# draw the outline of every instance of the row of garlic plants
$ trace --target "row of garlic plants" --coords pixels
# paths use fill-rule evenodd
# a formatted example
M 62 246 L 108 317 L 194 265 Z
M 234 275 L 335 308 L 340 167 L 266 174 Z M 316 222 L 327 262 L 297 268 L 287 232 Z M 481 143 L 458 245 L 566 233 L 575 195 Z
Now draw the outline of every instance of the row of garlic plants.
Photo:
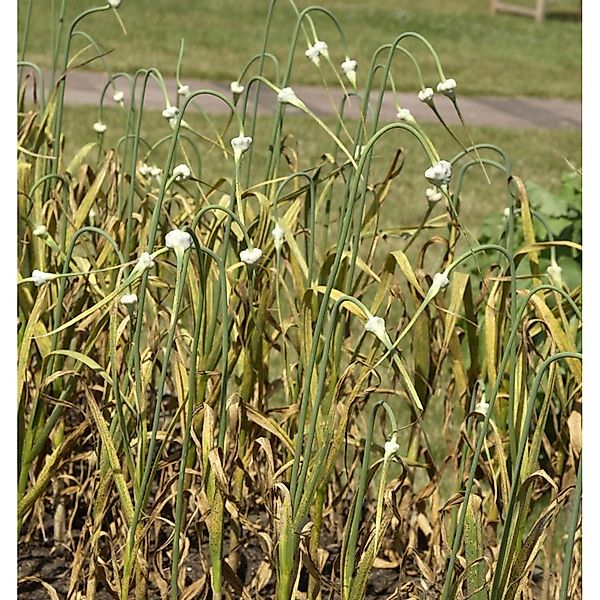
M 454 78 L 447 78 L 430 42 L 410 31 L 377 49 L 362 81 L 337 18 L 324 7 L 297 9 L 286 63 L 268 52 L 269 27 L 276 0 L 270 3 L 262 49 L 231 84 L 231 96 L 212 90 L 194 90 L 181 79 L 183 51 L 177 66 L 178 98 L 171 103 L 163 75 L 154 68 L 108 75 L 93 128 L 97 137 L 67 162 L 62 149 L 65 82 L 72 63 L 72 41 L 80 37 L 101 55 L 99 42 L 78 28 L 100 11 L 117 11 L 121 0 L 112 0 L 79 15 L 66 33 L 63 59 L 54 51 L 57 78 L 47 98 L 42 85 L 37 106 L 28 106 L 23 86 L 19 124 L 19 315 L 18 416 L 19 437 L 18 528 L 30 533 L 51 503 L 57 541 L 79 520 L 69 587 L 92 599 L 101 580 L 124 600 L 157 595 L 188 599 L 209 588 L 215 598 L 266 593 L 275 584 L 278 600 L 294 599 L 301 585 L 312 599 L 334 587 L 344 600 L 365 598 L 370 573 L 382 551 L 397 558 L 401 593 L 484 599 L 529 597 L 533 567 L 545 569 L 547 597 L 575 597 L 580 571 L 576 541 L 580 531 L 581 448 L 577 438 L 581 410 L 580 291 L 565 286 L 552 244 L 536 243 L 526 191 L 503 152 L 491 144 L 473 144 L 465 125 L 461 138 L 446 126 L 458 149 L 445 159 L 412 113 L 399 105 L 396 122 L 381 123 L 382 100 L 397 68 L 415 68 L 420 98 L 445 126 L 435 102 L 450 101 L 463 124 Z M 423 217 L 388 253 L 382 244 L 398 211 L 388 209 L 401 166 L 396 155 L 382 181 L 375 181 L 374 151 L 383 136 L 415 140 L 423 155 L 424 190 Z M 499 171 L 506 184 L 506 227 L 498 243 L 481 245 L 461 225 L 460 202 L 463 183 L 470 170 Z M 290 73 L 303 37 L 306 57 L 345 93 L 333 124 L 322 121 L 293 89 Z M 286 158 L 286 117 L 292 108 L 321 129 L 322 160 L 305 167 Z M 208 95 L 217 98 L 231 111 L 228 128 L 211 138 L 194 127 L 194 112 Z M 165 95 L 166 134 L 153 140 L 142 136 L 147 86 L 158 85 Z M 125 128 L 114 147 L 107 147 L 104 102 L 108 93 L 125 114 Z M 257 98 L 269 94 L 277 98 L 269 135 L 257 136 Z M 243 575 L 244 552 L 259 544 L 264 558 L 248 582 Z M 419 60 L 424 52 L 433 58 L 440 82 L 428 88 Z M 317 24 L 329 20 L 340 34 L 334 50 L 318 36 Z M 202 164 L 207 151 L 221 152 L 225 171 L 207 173 Z M 454 439 L 442 464 L 433 459 L 432 439 Z M 486 253 L 498 259 L 484 274 L 477 259 Z M 344 116 L 349 104 L 361 106 L 358 122 Z M 433 426 L 426 413 L 438 413 L 443 402 L 443 422 Z M 252 157 L 257 143 L 269 148 L 263 161 Z M 325 538 L 338 544 L 334 557 L 323 548 Z M 553 260 L 545 273 L 539 260 L 551 251 Z M 43 73 L 25 60 L 25 44 L 19 67 Z M 568 525 L 557 519 L 570 500 Z M 192 582 L 187 570 L 192 563 L 202 568 Z M 420 578 L 402 577 L 415 564 Z M 517 227 L 521 228 L 524 246 L 515 245 Z M 341 48 L 341 67 L 333 60 Z

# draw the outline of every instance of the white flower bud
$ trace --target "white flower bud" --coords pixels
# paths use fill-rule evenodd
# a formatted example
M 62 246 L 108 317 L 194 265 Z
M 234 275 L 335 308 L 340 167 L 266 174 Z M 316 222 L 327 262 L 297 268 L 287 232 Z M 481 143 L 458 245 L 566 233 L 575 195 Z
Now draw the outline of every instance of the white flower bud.
M 385 321 L 383 318 L 376 316 L 370 316 L 364 326 L 365 331 L 370 332 L 377 336 L 380 340 L 384 341 L 387 335 L 385 327 Z
M 236 162 L 241 158 L 242 154 L 246 152 L 250 147 L 252 143 L 252 137 L 239 135 L 231 140 L 231 145 L 234 151 L 234 158 Z
M 245 89 L 243 85 L 238 81 L 232 81 L 230 84 L 230 88 L 231 92 L 235 95 L 237 95 L 241 94 L 244 90 Z
M 154 165 L 149 168 L 149 172 L 150 176 L 157 177 L 161 176 L 162 170 L 155 165 Z
M 105 132 L 107 128 L 106 124 L 100 121 L 98 121 L 93 124 L 93 128 L 96 132 L 101 134 Z
M 272 231 L 272 236 L 274 241 L 274 245 L 277 251 L 279 251 L 283 245 L 284 237 L 284 231 L 278 223 L 277 223 Z
M 414 122 L 415 120 L 412 114 L 409 109 L 403 108 L 401 108 L 397 113 L 397 118 L 402 121 L 410 122 Z
M 384 447 L 384 460 L 388 460 L 396 454 L 400 448 L 399 444 L 396 441 L 396 437 L 394 436 L 389 441 L 385 442 Z
M 190 89 L 188 85 L 184 84 L 183 84 L 178 87 L 177 93 L 179 96 L 186 97 L 190 95 Z
M 114 101 L 118 103 L 119 103 L 123 102 L 124 96 L 124 95 L 123 91 L 119 90 L 118 90 L 114 93 L 113 97 Z
M 155 265 L 155 263 L 151 255 L 147 252 L 143 252 L 140 256 L 137 262 L 134 270 L 142 271 L 142 272 L 151 268 Z
M 431 188 L 427 188 L 425 192 L 426 197 L 429 203 L 436 203 L 442 199 L 443 198 L 443 194 L 439 189 Z
M 166 247 L 173 249 L 177 252 L 183 252 L 189 248 L 193 243 L 191 235 L 188 233 L 176 228 L 167 233 L 165 237 L 165 243 Z
M 47 237 L 48 233 L 47 228 L 43 225 L 38 225 L 33 229 L 32 233 L 34 236 L 42 238 L 42 239 Z
M 175 106 L 169 105 L 162 111 L 162 115 L 165 119 L 169 120 L 177 116 L 179 112 L 179 109 Z
M 282 88 L 278 93 L 278 101 L 284 104 L 291 104 L 295 106 L 299 106 L 300 102 L 294 90 L 290 87 Z
M 44 272 L 36 269 L 32 271 L 31 277 L 35 286 L 38 287 L 49 281 L 50 281 L 58 277 L 58 275 L 52 273 Z
M 314 45 L 313 47 L 316 48 L 319 53 L 326 58 L 329 58 L 328 47 L 327 43 L 323 41 L 319 40 L 317 40 Z
M 418 99 L 422 102 L 429 104 L 433 101 L 434 94 L 434 90 L 432 88 L 428 87 L 423 89 L 418 92 Z
M 151 174 L 151 168 L 148 164 L 144 162 L 139 168 L 138 170 L 141 176 L 148 178 Z
M 489 408 L 489 403 L 484 400 L 485 401 L 478 402 L 475 406 L 474 411 L 485 416 L 486 416 Z
M 562 275 L 562 268 L 552 259 L 550 266 L 548 266 L 546 270 L 552 282 L 557 286 L 562 287 L 563 283 L 561 273 Z
M 305 52 L 305 56 L 312 62 L 317 66 L 319 66 L 320 62 L 319 56 L 320 54 L 318 49 L 313 45 L 308 48 Z
M 341 65 L 342 70 L 352 85 L 356 88 L 356 77 L 357 61 L 349 58 L 348 57 Z
M 256 263 L 260 259 L 262 255 L 262 250 L 259 248 L 253 247 L 255 248 L 250 248 L 240 251 L 240 259 L 245 263 L 249 265 Z
M 451 163 L 445 160 L 441 160 L 426 170 L 424 174 L 427 179 L 434 185 L 441 187 L 450 183 L 452 171 Z
M 457 85 L 456 81 L 451 78 L 438 83 L 437 87 L 437 91 L 451 98 L 455 97 L 455 92 Z
M 123 294 L 120 299 L 120 303 L 124 305 L 132 305 L 138 302 L 138 298 L 136 293 L 131 293 L 129 294 Z
M 363 153 L 363 152 L 366 147 L 366 145 L 359 145 L 361 146 L 357 146 L 355 150 L 354 157 L 357 161 Z
M 108 2 L 109 6 L 115 9 L 119 8 L 119 7 L 121 4 L 122 0 L 108 0 Z
M 191 175 L 191 171 L 189 167 L 185 164 L 179 164 L 174 168 L 172 173 L 176 181 L 180 181 L 180 180 L 189 178 Z
M 508 207 L 506 207 L 503 212 L 503 215 L 505 219 L 508 219 L 510 216 L 510 208 Z
M 446 273 L 436 273 L 433 278 L 431 290 L 435 290 L 435 293 L 441 289 L 443 289 L 449 285 L 449 281 L 448 277 Z

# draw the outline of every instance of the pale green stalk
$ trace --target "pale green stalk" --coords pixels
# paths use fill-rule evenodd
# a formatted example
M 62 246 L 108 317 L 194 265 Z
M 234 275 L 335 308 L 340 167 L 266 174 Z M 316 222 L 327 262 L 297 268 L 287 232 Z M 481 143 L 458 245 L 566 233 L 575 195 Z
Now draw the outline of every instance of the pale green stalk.
M 67 39 L 62 74 L 57 83 L 57 92 L 56 109 L 53 138 L 54 138 L 54 157 L 50 165 L 51 173 L 55 175 L 58 171 L 60 160 L 60 137 L 62 129 L 62 122 L 65 88 L 68 64 L 70 48 L 71 42 L 75 28 L 79 22 L 87 16 L 102 11 L 109 10 L 110 6 L 107 4 L 100 7 L 91 8 L 83 12 L 75 18 L 70 27 Z
M 495 401 L 511 354 L 509 349 L 516 341 L 517 335 L 522 317 L 532 296 L 546 289 L 559 291 L 572 307 L 577 317 L 581 319 L 581 313 L 573 301 L 567 293 L 550 285 L 541 285 L 531 290 L 519 308 L 516 319 L 512 322 L 510 335 L 506 345 L 508 349 L 503 353 L 496 380 L 490 394 L 485 394 L 490 406 L 482 424 L 476 448 L 473 455 L 469 476 L 465 489 L 465 496 L 462 505 L 461 515 L 454 536 L 453 544 L 445 579 L 442 600 L 449 600 L 450 589 L 453 577 L 453 571 L 457 553 L 461 542 L 464 525 L 466 506 L 470 496 L 480 455 Z M 488 245 L 480 250 L 495 249 L 503 253 L 507 252 L 499 246 Z M 467 254 L 456 261 L 455 267 L 471 255 Z
M 394 413 L 386 400 L 380 400 L 375 403 L 371 409 L 365 442 L 363 458 L 360 475 L 358 490 L 353 505 L 353 511 L 349 535 L 347 543 L 342 552 L 341 564 L 342 598 L 347 599 L 350 582 L 354 573 L 355 560 L 357 555 L 357 544 L 361 513 L 366 490 L 369 468 L 371 444 L 375 423 L 375 418 L 379 407 L 383 406 L 389 416 L 392 426 L 392 432 L 397 432 L 397 427 Z
M 171 581 L 171 599 L 177 600 L 179 592 L 177 583 L 179 571 L 180 543 L 179 543 L 183 514 L 183 500 L 185 472 L 191 437 L 191 428 L 196 397 L 196 367 L 202 323 L 202 303 L 197 308 L 196 324 L 191 353 L 192 360 L 189 370 L 188 383 L 189 397 L 187 401 L 186 427 L 183 442 L 177 493 Z M 227 364 L 228 342 L 228 322 L 227 299 L 225 294 L 221 294 L 222 302 L 221 310 L 222 316 L 222 365 L 219 432 L 219 447 L 224 450 L 224 440 L 226 416 L 226 407 L 228 372 Z M 211 250 L 201 245 L 190 227 L 185 229 L 192 237 L 199 263 L 202 264 L 201 253 L 205 253 L 217 263 L 222 287 L 226 290 L 226 279 L 224 261 Z
M 304 433 L 306 415 L 310 393 L 310 388 L 319 341 L 330 296 L 339 271 L 352 219 L 355 200 L 364 167 L 370 152 L 376 141 L 386 133 L 394 129 L 404 129 L 415 135 L 420 142 L 420 136 L 408 125 L 401 123 L 394 123 L 383 128 L 371 138 L 359 160 L 358 167 L 353 179 L 346 210 L 343 220 L 341 232 L 334 260 L 328 278 L 327 283 L 320 306 L 317 321 L 315 325 L 311 349 L 305 379 L 298 422 L 297 440 L 295 446 L 295 456 L 290 479 L 291 485 L 290 489 L 292 498 L 295 498 L 296 490 L 294 483 L 297 478 L 300 459 L 300 440 Z
M 44 78 L 41 69 L 35 64 L 28 61 L 21 60 L 17 62 L 17 66 L 19 69 L 19 84 L 18 82 L 19 89 L 21 84 L 22 69 L 18 67 L 28 67 L 34 70 L 37 76 L 37 81 L 40 88 L 40 97 L 41 101 L 40 106 L 40 110 L 43 112 L 46 106 L 45 89 Z
M 513 515 L 520 488 L 520 479 L 519 475 L 524 457 L 525 449 L 538 391 L 542 378 L 550 365 L 555 361 L 569 358 L 582 359 L 582 355 L 574 352 L 559 352 L 545 359 L 537 369 L 535 378 L 531 387 L 527 407 L 527 411 L 523 425 L 523 434 L 519 440 L 518 453 L 513 468 L 511 480 L 512 484 L 508 508 L 506 513 L 505 524 L 492 585 L 491 600 L 499 599 L 509 574 L 509 565 L 504 565 L 509 542 L 512 538 L 512 530 L 514 522 Z
M 568 600 L 568 590 L 572 561 L 573 550 L 575 541 L 575 536 L 577 529 L 581 507 L 582 485 L 582 454 L 580 454 L 579 461 L 575 492 L 572 502 L 572 510 L 568 528 L 567 540 L 564 555 L 559 600 Z
M 371 315 L 362 302 L 355 298 L 347 295 L 342 295 L 333 305 L 324 338 L 324 343 L 321 352 L 321 361 L 315 397 L 315 401 L 312 407 L 312 413 L 307 436 L 306 443 L 302 444 L 303 438 L 299 437 L 296 441 L 296 445 L 304 445 L 302 470 L 299 475 L 297 482 L 292 482 L 292 486 L 297 491 L 293 498 L 293 510 L 295 518 L 301 518 L 303 515 L 296 515 L 305 489 L 305 484 L 309 466 L 312 449 L 320 407 L 325 391 L 324 389 L 327 372 L 327 366 L 329 359 L 329 349 L 335 328 L 337 315 L 340 306 L 345 302 L 349 302 L 353 303 L 362 310 L 366 319 Z
M 164 389 L 177 327 L 177 321 L 186 275 L 183 253 L 176 251 L 177 265 L 177 270 L 175 286 L 175 291 L 166 345 L 158 386 L 156 393 L 155 407 L 150 437 L 140 489 L 139 497 L 135 501 L 134 513 L 125 550 L 124 569 L 120 594 L 121 600 L 128 600 L 129 588 L 129 581 L 133 565 L 132 561 L 136 546 L 136 537 L 138 525 L 142 511 L 146 506 L 151 488 L 151 477 L 154 471 L 155 455 L 155 449 L 164 393 Z M 141 317 L 138 322 L 142 321 Z

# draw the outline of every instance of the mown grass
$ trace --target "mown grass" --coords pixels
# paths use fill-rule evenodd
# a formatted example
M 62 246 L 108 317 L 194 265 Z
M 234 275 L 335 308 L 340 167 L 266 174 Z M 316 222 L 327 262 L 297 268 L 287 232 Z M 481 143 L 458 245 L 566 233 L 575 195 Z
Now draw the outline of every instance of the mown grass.
M 349 42 L 349 52 L 359 63 L 359 82 L 366 71 L 373 51 L 380 45 L 391 41 L 402 31 L 418 31 L 428 39 L 443 58 L 446 75 L 457 79 L 462 94 L 530 95 L 576 98 L 581 97 L 581 24 L 577 17 L 578 1 L 562 0 L 549 3 L 550 16 L 541 25 L 529 19 L 502 14 L 490 17 L 488 0 L 424 0 L 417 2 L 406 0 L 373 0 L 361 2 L 330 0 L 322 4 L 337 16 Z M 168 0 L 125 0 L 119 10 L 128 32 L 125 37 L 110 11 L 93 16 L 83 27 L 106 49 L 112 51 L 108 59 L 112 69 L 129 71 L 152 65 L 168 75 L 173 74 L 181 39 L 185 38 L 184 77 L 224 80 L 236 79 L 248 58 L 260 50 L 268 0 L 228 0 L 173 3 Z M 27 59 L 49 67 L 52 30 L 52 1 L 34 4 Z M 280 1 L 276 6 L 268 49 L 283 62 L 287 60 L 290 32 L 296 17 L 288 3 Z M 303 54 L 307 44 L 298 44 L 292 75 L 292 83 L 321 84 L 320 74 Z M 318 16 L 315 21 L 320 36 L 329 43 L 334 64 L 338 65 L 345 59 L 338 34 L 326 17 Z M 415 51 L 430 85 L 438 82 L 429 57 L 415 42 L 407 42 L 407 48 Z M 411 70 L 408 77 L 399 66 L 395 75 L 399 89 L 409 91 L 416 89 L 411 64 L 399 62 Z M 80 12 L 95 4 L 89 0 L 72 0 L 68 3 L 65 23 L 69 23 Z M 19 0 L 20 32 L 29 0 Z M 101 60 L 87 65 L 92 69 L 104 69 Z M 297 3 L 302 8 L 313 4 L 308 0 Z
M 472 127 L 471 131 L 474 141 L 496 144 L 507 152 L 513 166 L 513 172 L 527 182 L 531 181 L 554 192 L 558 190 L 561 172 L 567 168 L 567 161 L 577 167 L 581 167 L 581 131 L 573 129 L 550 130 L 534 129 L 515 130 L 486 127 Z M 409 136 L 398 134 L 384 137 L 377 147 L 374 172 L 380 177 L 386 172 L 396 149 L 405 148 L 406 156 L 402 174 L 393 185 L 395 212 L 391 212 L 388 204 L 384 212 L 382 226 L 388 227 L 412 225 L 422 214 L 425 203 L 424 191 L 428 184 L 422 174 L 427 165 L 422 151 Z M 501 178 L 496 172 L 490 171 L 493 185 L 489 186 L 480 170 L 472 169 L 464 189 L 462 217 L 465 225 L 476 234 L 483 218 L 494 211 L 502 211 L 505 205 Z M 323 151 L 322 138 L 317 126 L 302 117 L 287 116 L 285 132 L 291 134 L 287 141 L 291 148 L 297 147 L 299 159 L 304 167 L 313 166 Z M 97 119 L 97 108 L 68 106 L 66 110 L 64 133 L 66 138 L 65 158 L 67 162 L 94 134 L 91 126 Z M 230 171 L 218 150 L 214 149 L 203 155 L 203 172 L 207 174 L 207 184 L 221 176 L 229 177 Z M 125 114 L 117 108 L 103 109 L 103 120 L 109 126 L 105 136 L 105 146 L 115 145 L 124 126 Z M 269 117 L 258 117 L 254 162 L 255 168 L 265 161 L 271 122 Z M 142 128 L 142 136 L 169 135 L 170 128 L 158 110 L 145 113 Z M 439 140 L 440 155 L 450 157 L 460 150 L 439 125 L 425 124 L 424 128 L 432 139 Z M 187 118 L 191 126 L 205 135 L 215 138 L 206 120 L 196 113 Z M 224 134 L 228 119 L 222 116 L 211 116 L 210 120 L 217 131 Z M 454 127 L 456 134 L 464 139 L 464 132 L 458 127 Z M 233 134 L 235 128 L 229 127 L 229 135 Z M 354 127 L 350 120 L 348 128 Z

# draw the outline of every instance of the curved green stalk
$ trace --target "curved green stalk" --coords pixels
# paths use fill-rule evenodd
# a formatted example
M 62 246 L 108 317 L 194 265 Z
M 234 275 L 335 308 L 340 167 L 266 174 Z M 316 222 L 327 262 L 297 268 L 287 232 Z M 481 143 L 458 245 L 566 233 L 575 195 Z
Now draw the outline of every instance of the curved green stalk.
M 478 440 L 473 456 L 469 475 L 465 489 L 465 497 L 463 501 L 459 520 L 454 535 L 452 549 L 447 569 L 442 596 L 442 600 L 449 600 L 450 588 L 452 584 L 454 565 L 462 537 L 465 518 L 465 508 L 469 500 L 478 463 L 495 401 L 511 354 L 510 349 L 516 340 L 520 322 L 531 298 L 540 291 L 547 290 L 552 290 L 561 294 L 572 307 L 577 317 L 581 320 L 581 313 L 569 295 L 554 286 L 548 285 L 541 285 L 531 290 L 518 309 L 516 319 L 512 322 L 510 335 L 506 345 L 507 349 L 502 356 L 495 383 L 490 394 L 485 394 L 489 404 L 488 411 L 482 423 Z M 468 254 L 461 259 L 468 258 Z
M 323 328 L 325 315 L 331 294 L 341 263 L 352 219 L 356 195 L 364 167 L 370 152 L 376 141 L 386 133 L 395 129 L 403 129 L 414 135 L 420 142 L 420 135 L 409 125 L 401 123 L 393 123 L 381 129 L 369 141 L 360 157 L 357 170 L 353 178 L 336 253 L 328 278 L 326 288 L 323 294 L 314 330 L 310 354 L 305 377 L 298 421 L 297 440 L 302 436 L 304 432 L 312 376 L 316 360 L 316 356 L 321 334 Z M 296 481 L 300 460 L 299 443 L 297 441 L 295 455 L 290 480 L 292 482 Z M 292 499 L 296 493 L 295 485 L 290 488 Z M 421 142 L 424 148 L 427 153 L 427 147 Z
M 273 217 L 275 222 L 279 223 L 277 208 L 282 192 L 286 185 L 295 178 L 304 177 L 308 183 L 308 191 L 309 203 L 308 210 L 304 213 L 308 212 L 308 217 L 306 243 L 306 251 L 308 258 L 308 272 L 307 285 L 312 285 L 313 281 L 314 257 L 314 253 L 316 234 L 315 201 L 315 183 L 313 178 L 307 171 L 301 171 L 293 174 L 285 178 L 276 190 L 273 205 Z
M 65 54 L 63 65 L 63 72 L 57 83 L 57 92 L 56 109 L 53 139 L 54 146 L 53 159 L 50 164 L 51 174 L 57 174 L 60 161 L 60 137 L 62 129 L 62 122 L 65 88 L 68 64 L 70 48 L 74 30 L 78 23 L 88 16 L 95 13 L 109 10 L 110 6 L 107 4 L 103 6 L 91 8 L 79 14 L 71 24 L 67 38 Z
M 186 275 L 186 266 L 182 253 L 176 251 L 177 269 L 174 297 L 165 351 L 156 394 L 155 407 L 149 444 L 145 459 L 144 466 L 139 495 L 135 502 L 134 514 L 130 527 L 125 549 L 124 566 L 120 595 L 121 600 L 128 600 L 130 575 L 132 570 L 138 525 L 143 511 L 149 498 L 151 477 L 155 467 L 155 449 L 164 393 L 164 389 L 177 327 L 177 321 Z M 138 322 L 142 321 L 141 317 Z
M 569 522 L 567 538 L 563 563 L 559 600 L 567 600 L 568 588 L 570 576 L 572 557 L 575 539 L 579 518 L 581 508 L 580 508 L 582 492 L 582 454 L 580 454 L 576 484 L 574 497 L 572 501 L 572 509 L 571 518 Z
M 191 428 L 196 396 L 196 364 L 199 347 L 202 321 L 202 304 L 199 304 L 191 354 L 192 360 L 189 371 L 188 382 L 189 397 L 187 403 L 186 428 L 183 441 L 177 492 L 173 552 L 171 584 L 171 600 L 177 600 L 179 592 L 177 584 L 179 569 L 180 547 L 179 543 L 183 514 L 183 500 L 185 472 L 191 437 Z M 222 370 L 220 400 L 220 413 L 218 443 L 219 448 L 224 449 L 226 414 L 227 384 L 228 324 L 227 297 L 222 293 L 221 309 L 222 315 Z M 226 288 L 226 279 L 224 261 L 211 250 L 200 244 L 192 228 L 186 228 L 185 231 L 191 235 L 199 262 L 202 263 L 201 253 L 205 253 L 215 261 L 219 269 L 219 276 L 222 287 Z
M 37 64 L 27 61 L 22 60 L 17 62 L 17 68 L 26 66 L 34 70 L 37 76 L 38 84 L 40 88 L 40 94 L 41 100 L 40 107 L 42 111 L 45 110 L 46 104 L 45 92 L 44 83 L 44 78 L 41 70 Z M 22 71 L 23 70 L 19 69 L 19 84 L 18 82 L 19 89 L 21 84 Z
M 510 539 L 512 539 L 511 531 L 514 523 L 513 514 L 520 487 L 518 483 L 526 445 L 536 399 L 541 380 L 549 366 L 555 361 L 570 358 L 582 360 L 582 355 L 574 352 L 559 352 L 545 359 L 538 368 L 531 388 L 527 405 L 527 410 L 522 429 L 524 433 L 520 438 L 517 457 L 513 466 L 511 491 L 500 548 L 496 564 L 496 568 L 492 582 L 491 599 L 494 600 L 499 597 L 508 576 L 508 565 L 505 570 L 504 562 Z
M 108 75 L 109 79 L 113 77 L 109 66 L 104 57 L 106 52 L 102 51 L 100 47 L 91 35 L 86 32 L 82 31 L 73 31 L 72 38 L 75 38 L 76 36 L 80 36 L 85 38 L 95 50 L 97 54 L 97 58 L 101 60 L 103 68 Z
M 300 437 L 296 440 L 296 451 L 300 447 L 304 446 L 304 451 L 296 454 L 303 454 L 304 458 L 302 468 L 297 481 L 291 481 L 291 486 L 296 492 L 293 498 L 293 514 L 297 520 L 300 516 L 296 514 L 298 510 L 303 493 L 305 489 L 305 483 L 308 471 L 320 405 L 324 394 L 324 387 L 327 371 L 327 364 L 329 360 L 329 349 L 335 328 L 337 315 L 340 306 L 345 302 L 353 303 L 362 310 L 366 318 L 370 318 L 370 313 L 361 301 L 349 295 L 342 295 L 335 302 L 332 308 L 324 338 L 323 347 L 321 353 L 321 361 L 315 397 L 315 403 L 313 404 L 311 418 L 308 431 L 306 443 L 302 444 L 304 438 Z
M 354 569 L 357 550 L 358 533 L 363 502 L 366 490 L 369 468 L 370 452 L 375 421 L 376 413 L 380 407 L 385 408 L 392 424 L 392 431 L 396 433 L 397 429 L 395 415 L 386 400 L 380 400 L 373 405 L 370 414 L 359 481 L 359 487 L 355 499 L 349 536 L 345 549 L 342 553 L 341 572 L 342 588 L 342 598 L 346 600 L 348 596 L 348 591 L 351 579 L 354 573 Z

